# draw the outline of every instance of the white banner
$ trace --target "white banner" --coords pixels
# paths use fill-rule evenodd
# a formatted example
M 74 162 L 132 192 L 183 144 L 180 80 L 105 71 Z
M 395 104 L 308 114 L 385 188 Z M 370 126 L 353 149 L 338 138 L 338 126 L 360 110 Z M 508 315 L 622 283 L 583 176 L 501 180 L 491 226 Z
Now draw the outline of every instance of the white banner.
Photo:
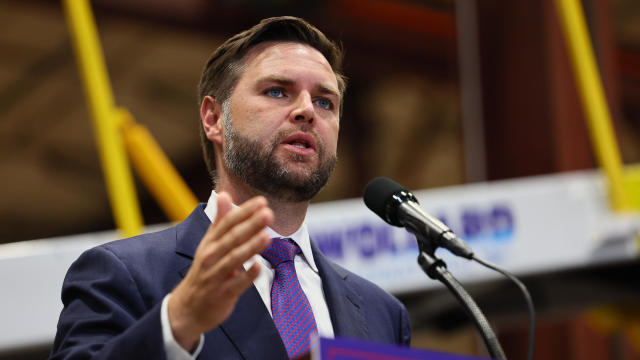
M 497 264 L 517 274 L 527 274 L 612 260 L 630 259 L 638 255 L 636 236 L 640 229 L 638 214 L 619 215 L 612 213 L 608 205 L 603 181 L 597 172 L 587 171 L 460 186 L 413 192 L 424 209 L 441 220 L 469 244 L 479 257 Z M 345 267 L 395 293 L 415 291 L 438 285 L 435 281 L 428 279 L 417 264 L 418 251 L 415 236 L 401 228 L 390 226 L 365 207 L 361 198 L 313 205 L 308 214 L 308 223 L 311 235 L 324 253 Z M 486 280 L 497 275 L 464 258 L 456 258 L 447 251 L 441 249 L 436 252 L 447 264 L 450 271 L 462 281 Z

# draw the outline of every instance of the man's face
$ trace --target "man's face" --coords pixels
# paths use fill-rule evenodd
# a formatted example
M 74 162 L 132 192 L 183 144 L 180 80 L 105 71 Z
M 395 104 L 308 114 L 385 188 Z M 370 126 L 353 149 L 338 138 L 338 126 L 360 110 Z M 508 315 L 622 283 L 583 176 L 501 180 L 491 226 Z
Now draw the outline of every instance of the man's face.
M 223 107 L 223 118 L 225 129 L 223 148 L 225 169 L 249 185 L 283 201 L 309 201 L 326 183 L 336 162 L 340 99 L 336 77 L 324 56 L 312 47 L 298 43 L 272 42 L 258 45 L 247 54 L 245 71 L 240 77 L 229 101 Z

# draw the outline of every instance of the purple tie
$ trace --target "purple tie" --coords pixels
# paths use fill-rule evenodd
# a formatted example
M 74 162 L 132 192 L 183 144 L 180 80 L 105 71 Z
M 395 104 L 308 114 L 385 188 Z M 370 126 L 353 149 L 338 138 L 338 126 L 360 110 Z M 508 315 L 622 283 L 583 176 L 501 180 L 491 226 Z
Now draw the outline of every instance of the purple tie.
M 293 260 L 296 254 L 301 252 L 300 248 L 291 240 L 287 238 L 273 238 L 271 244 L 261 255 L 271 263 L 275 270 L 275 274 L 271 289 L 271 308 L 274 322 L 281 336 L 290 359 L 294 359 L 308 352 L 310 348 L 310 338 L 313 333 L 317 333 L 316 322 L 310 305 L 299 283 L 296 273 Z

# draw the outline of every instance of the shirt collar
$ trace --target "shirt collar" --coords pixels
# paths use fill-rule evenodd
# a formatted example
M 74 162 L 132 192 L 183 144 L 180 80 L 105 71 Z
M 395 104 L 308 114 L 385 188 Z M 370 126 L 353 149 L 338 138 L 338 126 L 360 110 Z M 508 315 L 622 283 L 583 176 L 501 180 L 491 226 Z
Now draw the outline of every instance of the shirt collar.
M 290 238 L 299 246 L 305 259 L 311 268 L 316 272 L 318 272 L 318 270 L 314 260 L 311 248 L 310 239 L 306 222 L 305 220 L 299 229 L 289 236 L 284 236 L 279 234 L 270 227 L 265 228 L 272 238 L 278 237 L 283 238 Z M 214 189 L 211 193 L 204 211 L 211 222 L 215 219 L 217 212 L 217 194 Z M 233 207 L 237 207 L 234 203 Z

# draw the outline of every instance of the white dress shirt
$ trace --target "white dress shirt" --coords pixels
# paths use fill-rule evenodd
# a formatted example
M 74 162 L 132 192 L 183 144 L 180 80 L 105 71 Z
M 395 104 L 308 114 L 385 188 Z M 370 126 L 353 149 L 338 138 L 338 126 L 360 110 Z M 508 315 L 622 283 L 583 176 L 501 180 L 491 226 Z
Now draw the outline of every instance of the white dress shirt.
M 334 333 L 328 309 L 322 288 L 322 281 L 313 257 L 308 230 L 305 222 L 296 232 L 288 236 L 282 236 L 269 227 L 266 228 L 272 238 L 283 237 L 292 239 L 300 248 L 302 252 L 294 257 L 294 264 L 299 282 L 303 291 L 308 299 L 315 318 L 319 335 L 323 337 L 333 337 Z M 168 360 L 188 360 L 195 359 L 202 349 L 205 337 L 201 334 L 198 346 L 192 354 L 184 350 L 176 341 L 172 333 L 169 322 L 167 305 L 169 294 L 163 300 L 161 311 L 161 319 L 164 343 Z M 270 293 L 275 271 L 269 262 L 260 255 L 256 255 L 243 264 L 246 270 L 257 260 L 261 265 L 261 271 L 253 283 L 271 315 L 271 308 Z M 217 194 L 213 190 L 205 209 L 206 216 L 213 222 L 217 212 Z

